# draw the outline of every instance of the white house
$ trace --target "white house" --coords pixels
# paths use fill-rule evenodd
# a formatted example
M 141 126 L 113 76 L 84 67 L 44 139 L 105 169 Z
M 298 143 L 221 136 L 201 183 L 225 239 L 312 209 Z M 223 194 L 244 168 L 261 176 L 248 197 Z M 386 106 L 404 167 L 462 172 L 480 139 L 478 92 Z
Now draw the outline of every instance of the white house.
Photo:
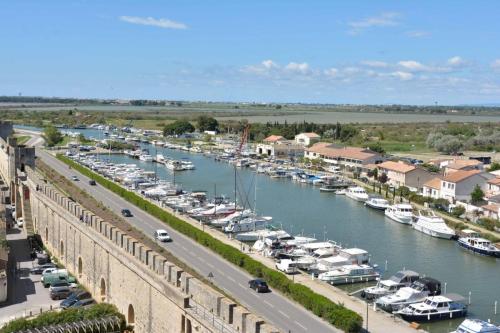
M 424 183 L 436 177 L 436 175 L 422 168 L 399 161 L 398 162 L 392 161 L 386 161 L 378 165 L 379 174 L 384 173 L 387 175 L 389 184 L 396 187 L 405 186 L 414 191 L 420 191 L 423 187 Z
M 304 150 L 304 146 L 295 142 L 291 140 L 286 140 L 283 136 L 272 135 L 263 140 L 263 143 L 256 144 L 256 153 L 259 155 L 266 155 L 271 157 L 280 158 L 296 157 L 303 156 Z
M 443 177 L 441 181 L 440 196 L 452 202 L 458 201 L 466 201 L 470 200 L 470 195 L 477 184 L 483 191 L 487 191 L 487 181 L 495 176 L 479 170 L 460 170 L 449 173 Z
M 313 132 L 308 132 L 310 133 L 301 133 L 295 136 L 295 142 L 299 144 L 301 144 L 305 146 L 308 146 L 319 141 L 321 136 Z
M 441 197 L 440 193 L 441 185 L 441 178 L 437 177 L 434 178 L 424 183 L 422 193 L 423 196 L 428 197 L 435 199 L 437 199 Z

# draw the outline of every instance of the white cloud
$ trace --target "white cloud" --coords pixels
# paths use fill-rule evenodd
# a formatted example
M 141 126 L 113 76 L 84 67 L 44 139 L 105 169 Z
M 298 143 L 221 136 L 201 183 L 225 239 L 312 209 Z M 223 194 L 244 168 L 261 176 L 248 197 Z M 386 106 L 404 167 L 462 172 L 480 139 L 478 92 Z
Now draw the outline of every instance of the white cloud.
M 362 61 L 361 64 L 371 67 L 379 68 L 383 68 L 388 67 L 388 63 L 381 61 L 368 60 L 366 61 Z
M 431 33 L 426 31 L 409 31 L 405 33 L 407 34 L 406 35 L 413 38 L 420 38 L 427 37 L 431 35 Z
M 462 66 L 462 65 L 466 64 L 466 61 L 460 57 L 459 56 L 455 56 L 453 57 L 448 59 L 447 62 L 448 65 L 456 67 L 458 66 Z
M 390 75 L 404 81 L 410 80 L 413 78 L 413 74 L 408 72 L 401 71 L 397 71 L 390 74 Z
M 425 71 L 429 68 L 428 67 L 416 61 L 412 60 L 407 60 L 405 61 L 400 61 L 399 60 L 398 65 L 408 70 L 413 71 Z
M 491 65 L 492 68 L 496 70 L 500 70 L 500 59 L 497 59 L 493 61 Z
M 186 24 L 178 22 L 173 21 L 168 19 L 162 18 L 157 19 L 152 17 L 145 17 L 125 16 L 121 16 L 118 18 L 122 21 L 129 23 L 136 24 L 140 25 L 153 26 L 166 29 L 179 29 L 183 30 L 188 28 Z
M 309 65 L 306 63 L 300 63 L 290 62 L 285 68 L 286 70 L 303 74 L 309 72 Z
M 270 60 L 264 60 L 263 62 L 262 60 L 262 64 L 266 69 L 270 69 L 279 67 L 274 61 Z
M 339 70 L 336 68 L 328 68 L 330 69 L 326 69 L 324 72 L 325 75 L 331 77 L 337 77 L 339 73 Z
M 363 30 L 375 27 L 382 27 L 395 26 L 399 25 L 398 19 L 401 15 L 399 13 L 391 12 L 386 12 L 376 16 L 370 17 L 357 21 L 352 21 L 347 24 L 351 27 L 350 34 L 357 34 L 363 31 Z

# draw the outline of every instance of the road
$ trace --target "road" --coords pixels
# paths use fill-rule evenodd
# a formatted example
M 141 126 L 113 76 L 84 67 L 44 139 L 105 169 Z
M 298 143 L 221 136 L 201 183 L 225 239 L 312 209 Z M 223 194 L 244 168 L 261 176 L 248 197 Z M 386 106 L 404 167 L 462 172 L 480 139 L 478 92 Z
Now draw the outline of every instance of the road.
M 90 186 L 87 178 L 57 159 L 52 155 L 41 149 L 37 148 L 36 155 L 52 168 L 69 179 L 76 174 L 80 180 L 78 186 L 86 191 L 116 213 L 120 214 L 121 209 L 126 208 L 130 209 L 134 216 L 126 220 L 147 235 L 152 235 L 156 229 L 166 229 L 173 238 L 173 242 L 162 245 L 170 252 L 203 276 L 208 276 L 210 272 L 214 276 L 212 280 L 215 285 L 226 292 L 251 311 L 265 319 L 285 333 L 295 333 L 308 332 L 315 333 L 342 332 L 335 328 L 277 292 L 258 294 L 248 288 L 248 281 L 253 278 L 244 271 L 187 237 L 170 228 L 166 224 L 129 203 L 117 195 L 101 186 Z

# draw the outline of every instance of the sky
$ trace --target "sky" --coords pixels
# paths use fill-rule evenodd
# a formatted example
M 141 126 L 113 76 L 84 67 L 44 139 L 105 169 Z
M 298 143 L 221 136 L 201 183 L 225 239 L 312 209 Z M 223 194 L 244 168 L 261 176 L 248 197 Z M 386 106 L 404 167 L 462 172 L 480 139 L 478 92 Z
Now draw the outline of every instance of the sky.
M 54 1 L 0 0 L 0 95 L 48 96 L 94 98 L 153 99 L 209 101 L 332 103 L 369 104 L 433 104 L 447 105 L 500 103 L 500 0 L 389 1 L 385 0 L 348 1 L 240 0 L 158 0 Z

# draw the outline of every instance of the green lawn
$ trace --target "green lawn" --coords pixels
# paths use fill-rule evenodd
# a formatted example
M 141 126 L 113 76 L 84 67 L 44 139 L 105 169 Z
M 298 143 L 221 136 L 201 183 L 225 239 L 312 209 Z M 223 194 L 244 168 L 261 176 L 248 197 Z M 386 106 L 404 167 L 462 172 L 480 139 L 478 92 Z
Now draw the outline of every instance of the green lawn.
M 427 147 L 425 142 L 407 142 L 389 141 L 380 141 L 381 145 L 387 153 L 402 152 L 415 152 L 419 153 L 428 152 L 432 152 L 433 150 Z
M 26 143 L 31 137 L 29 136 L 19 136 L 15 137 L 17 138 L 17 143 L 20 145 L 22 145 Z

